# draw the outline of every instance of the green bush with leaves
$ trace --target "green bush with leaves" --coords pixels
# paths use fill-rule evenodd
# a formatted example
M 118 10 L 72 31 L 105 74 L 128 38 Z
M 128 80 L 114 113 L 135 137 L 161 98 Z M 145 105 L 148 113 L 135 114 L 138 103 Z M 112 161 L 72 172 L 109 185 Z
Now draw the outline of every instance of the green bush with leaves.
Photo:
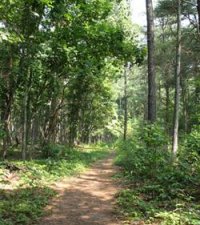
M 14 225 L 21 224 L 19 225 L 31 224 L 33 220 L 34 221 L 37 221 L 38 217 L 42 215 L 43 214 L 43 210 L 42 210 L 45 205 L 47 205 L 49 198 L 53 197 L 55 194 L 55 192 L 49 188 L 45 187 L 41 188 L 36 187 L 32 188 L 28 187 L 30 188 L 23 188 L 9 192 L 7 191 L 1 192 L 0 213 L 0 225 Z
M 200 125 L 196 126 L 193 128 L 191 133 L 187 136 L 185 145 L 189 152 L 190 151 L 194 151 L 198 153 L 200 156 Z
M 132 176 L 138 177 L 140 180 L 141 178 L 145 179 L 149 177 L 157 176 L 161 172 L 159 171 L 164 169 L 163 166 L 169 163 L 170 159 L 170 155 L 166 148 L 168 139 L 161 127 L 157 125 L 148 125 L 138 131 L 132 139 L 130 139 L 125 142 L 122 141 L 118 143 L 118 147 L 119 151 L 118 157 L 116 161 L 117 164 L 124 167 L 127 172 Z
M 172 161 L 171 153 L 168 149 L 168 138 L 163 129 L 157 125 L 148 125 L 139 130 L 132 138 L 125 142 L 121 141 L 117 144 L 117 151 L 118 155 L 116 160 L 116 164 L 124 168 L 123 173 L 130 187 L 130 188 L 121 192 L 118 197 L 118 203 L 121 213 L 126 217 L 133 221 L 141 220 L 147 223 L 154 222 L 164 225 L 193 225 L 200 224 L 200 220 L 198 216 L 200 207 L 199 200 L 200 172 L 200 156 L 197 150 L 198 140 L 199 142 L 197 128 L 189 135 L 185 145 L 182 146 L 175 162 Z

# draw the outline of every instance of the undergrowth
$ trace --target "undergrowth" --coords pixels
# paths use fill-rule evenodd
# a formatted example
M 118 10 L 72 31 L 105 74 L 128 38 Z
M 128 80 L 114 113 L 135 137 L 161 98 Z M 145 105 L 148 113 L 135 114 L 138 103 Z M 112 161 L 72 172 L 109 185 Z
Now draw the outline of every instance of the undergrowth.
M 200 156 L 198 147 L 200 143 L 196 130 L 189 135 L 184 140 L 178 155 L 176 161 L 172 162 L 171 154 L 168 148 L 168 138 L 165 134 L 164 130 L 157 125 L 152 126 L 145 126 L 145 128 L 138 128 L 137 131 L 132 138 L 125 142 L 121 141 L 117 142 L 118 155 L 115 163 L 123 168 L 123 176 L 128 187 L 119 193 L 117 201 L 121 215 L 126 218 L 134 224 L 136 220 L 144 224 L 178 225 L 200 225 Z
M 32 224 L 37 221 L 39 217 L 43 215 L 43 209 L 47 204 L 50 198 L 52 198 L 56 193 L 49 187 L 52 182 L 67 176 L 71 176 L 79 173 L 86 169 L 92 163 L 99 159 L 103 158 L 109 153 L 105 146 L 101 147 L 98 146 L 93 149 L 89 148 L 83 149 L 70 149 L 63 146 L 50 146 L 49 152 L 52 153 L 48 159 L 38 159 L 25 162 L 14 160 L 7 162 L 0 162 L 0 225 L 25 225 Z

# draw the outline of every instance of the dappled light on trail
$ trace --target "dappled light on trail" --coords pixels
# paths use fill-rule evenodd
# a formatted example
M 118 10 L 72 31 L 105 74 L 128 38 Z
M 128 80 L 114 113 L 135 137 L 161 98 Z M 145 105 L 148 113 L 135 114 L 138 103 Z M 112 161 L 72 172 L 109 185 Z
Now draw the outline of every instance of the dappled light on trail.
M 112 165 L 112 158 L 106 159 L 108 160 L 98 162 L 89 170 L 85 173 L 79 176 L 63 182 L 57 183 L 55 189 L 59 192 L 59 196 L 53 199 L 49 206 L 47 208 L 47 216 L 42 219 L 39 225 L 45 224 L 54 225 L 115 225 L 120 224 L 116 217 L 114 210 L 114 197 L 119 189 L 119 185 L 115 183 L 111 176 L 116 172 L 117 168 Z

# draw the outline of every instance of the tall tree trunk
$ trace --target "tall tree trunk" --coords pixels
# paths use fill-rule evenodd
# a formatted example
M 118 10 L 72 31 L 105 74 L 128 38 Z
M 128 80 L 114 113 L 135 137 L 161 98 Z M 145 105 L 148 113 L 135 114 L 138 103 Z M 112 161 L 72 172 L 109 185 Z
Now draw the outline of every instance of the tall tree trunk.
M 174 120 L 173 139 L 173 147 L 172 149 L 173 157 L 175 157 L 177 153 L 178 149 L 178 139 L 179 121 L 180 102 L 180 82 L 181 64 L 181 0 L 177 0 L 177 37 L 176 56 L 176 62 L 175 81 L 175 95 L 174 114 Z
M 27 68 L 27 79 L 25 82 L 25 90 L 23 102 L 24 110 L 23 114 L 24 118 L 23 123 L 23 134 L 22 151 L 22 159 L 25 160 L 26 160 L 26 154 L 28 153 L 30 157 L 28 146 L 29 133 L 31 126 L 32 115 L 30 111 L 30 91 L 32 84 L 32 80 L 33 72 L 31 68 Z
M 165 115 L 166 129 L 168 134 L 170 133 L 169 128 L 169 121 L 170 123 L 169 116 L 170 112 L 169 114 L 170 100 L 169 86 L 167 81 L 165 85 L 166 100 L 165 111 Z
M 197 5 L 198 19 L 198 32 L 200 32 L 200 0 L 197 0 Z
M 9 142 L 11 142 L 10 140 L 9 127 L 9 123 L 11 111 L 11 108 L 13 100 L 13 88 L 12 77 L 11 73 L 13 61 L 12 63 L 12 56 L 10 56 L 7 63 L 7 67 L 5 72 L 3 74 L 3 78 L 5 82 L 5 90 L 4 97 L 2 100 L 1 120 L 3 127 L 3 131 L 4 133 L 2 150 L 3 152 L 3 159 L 5 159 L 7 155 L 7 151 Z
M 148 120 L 153 123 L 156 119 L 156 90 L 155 71 L 155 58 L 154 35 L 154 22 L 153 7 L 152 0 L 146 0 L 146 4 L 147 20 L 147 35 L 148 55 Z
M 124 70 L 124 142 L 127 138 L 127 131 L 128 115 L 128 101 L 127 97 L 128 99 L 127 92 L 127 75 L 128 65 L 125 65 Z
M 22 159 L 25 160 L 26 160 L 27 146 L 28 129 L 28 79 L 27 77 L 27 81 L 25 81 L 25 87 L 23 103 L 23 131 L 22 150 Z M 29 77 L 29 68 L 28 70 L 28 75 Z
M 7 110 L 6 108 L 3 114 L 4 114 L 3 117 L 4 115 L 3 122 L 3 129 L 4 133 L 3 142 L 3 149 L 2 147 L 3 153 L 3 159 L 5 159 L 7 155 L 7 152 L 10 140 L 9 131 L 9 125 L 10 113 L 11 105 L 10 103 L 12 102 L 9 102 L 7 106 Z
M 185 133 L 188 133 L 189 130 L 188 127 L 189 129 L 188 122 L 189 115 L 188 110 L 188 105 L 189 95 L 187 86 L 187 82 L 186 81 L 182 79 L 181 83 L 182 91 L 182 95 L 183 111 L 184 125 L 184 129 Z

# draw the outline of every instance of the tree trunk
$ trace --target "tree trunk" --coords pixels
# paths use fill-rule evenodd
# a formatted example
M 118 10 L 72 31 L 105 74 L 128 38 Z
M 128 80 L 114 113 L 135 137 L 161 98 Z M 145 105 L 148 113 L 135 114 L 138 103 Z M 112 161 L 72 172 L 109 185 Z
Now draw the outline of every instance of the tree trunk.
M 187 86 L 187 82 L 183 80 L 181 82 L 182 91 L 182 95 L 183 111 L 184 125 L 184 129 L 185 133 L 188 133 L 189 130 L 188 123 L 189 118 L 188 107 L 189 96 Z
M 127 131 L 128 115 L 128 106 L 127 103 L 128 105 L 127 97 L 128 99 L 127 94 L 127 75 L 128 65 L 125 65 L 124 70 L 124 141 L 126 141 L 127 137 Z
M 168 134 L 170 133 L 169 126 L 170 119 L 169 118 L 170 113 L 169 111 L 170 103 L 170 99 L 169 86 L 167 81 L 165 85 L 166 98 L 165 113 L 166 130 Z
M 13 61 L 12 63 L 12 57 L 10 56 L 8 60 L 6 71 L 3 74 L 3 78 L 5 81 L 5 90 L 4 97 L 2 100 L 1 120 L 3 127 L 3 131 L 4 133 L 2 150 L 3 152 L 3 159 L 5 159 L 7 155 L 7 151 L 10 140 L 9 127 L 9 123 L 11 111 L 11 108 L 13 100 L 13 89 L 11 73 Z
M 3 142 L 3 149 L 2 147 L 3 153 L 3 160 L 6 159 L 8 147 L 9 139 L 10 139 L 9 136 L 9 127 L 8 129 L 9 125 L 9 118 L 10 112 L 6 113 L 5 115 L 3 129 L 4 133 Z
M 174 114 L 174 120 L 173 139 L 173 147 L 172 149 L 173 157 L 177 157 L 176 156 L 178 149 L 178 137 L 179 123 L 179 119 L 180 101 L 180 82 L 181 64 L 181 0 L 177 0 L 177 37 L 176 56 L 176 62 L 175 81 L 175 95 Z
M 23 123 L 23 133 L 22 150 L 22 159 L 25 160 L 26 160 L 26 154 L 29 153 L 28 144 L 29 131 L 30 131 L 32 116 L 30 110 L 30 91 L 32 84 L 32 80 L 33 72 L 31 68 L 27 68 L 27 79 L 25 82 L 25 89 L 23 103 L 24 108 L 23 117 L 24 118 Z
M 198 19 L 198 32 L 200 32 L 200 0 L 197 0 L 197 5 Z
M 148 55 L 148 120 L 152 123 L 156 121 L 156 90 L 155 71 L 155 58 L 154 35 L 154 22 L 153 7 L 152 0 L 146 0 L 146 4 L 147 20 L 147 35 Z
M 22 159 L 25 161 L 26 160 L 27 146 L 28 129 L 28 85 L 26 80 L 25 89 L 23 103 L 24 110 L 23 113 L 23 132 L 22 149 Z

